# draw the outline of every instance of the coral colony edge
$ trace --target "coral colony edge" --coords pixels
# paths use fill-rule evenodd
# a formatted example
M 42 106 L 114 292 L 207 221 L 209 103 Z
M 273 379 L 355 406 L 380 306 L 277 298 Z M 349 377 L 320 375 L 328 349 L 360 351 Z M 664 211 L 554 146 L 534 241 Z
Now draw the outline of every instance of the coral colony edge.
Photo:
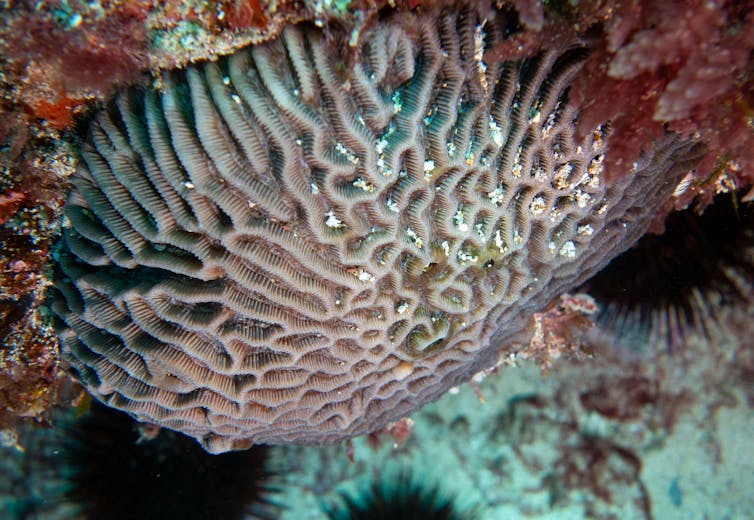
M 61 248 L 54 306 L 63 355 L 76 376 L 96 398 L 139 419 L 191 435 L 212 453 L 246 448 L 255 443 L 325 444 L 373 431 L 405 416 L 520 347 L 533 314 L 590 277 L 644 234 L 683 176 L 702 159 L 703 147 L 670 132 L 651 141 L 626 176 L 611 176 L 604 172 L 612 136 L 608 120 L 583 133 L 577 131 L 579 110 L 568 94 L 591 49 L 588 38 L 572 38 L 512 61 L 489 52 L 517 31 L 518 17 L 482 2 L 388 14 L 362 32 L 355 48 L 347 45 L 350 34 L 303 24 L 287 27 L 273 40 L 241 50 L 228 57 L 164 74 L 162 90 L 127 89 L 91 120 L 65 213 L 68 223 Z

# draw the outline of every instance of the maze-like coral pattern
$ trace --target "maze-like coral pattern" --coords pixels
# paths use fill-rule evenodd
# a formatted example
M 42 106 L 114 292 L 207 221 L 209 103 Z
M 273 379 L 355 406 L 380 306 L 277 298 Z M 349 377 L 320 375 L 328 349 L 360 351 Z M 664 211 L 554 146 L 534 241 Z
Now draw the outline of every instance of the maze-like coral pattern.
M 278 39 L 215 62 L 164 75 L 162 91 L 127 91 L 93 120 L 66 211 L 70 223 L 60 257 L 59 297 L 55 305 L 64 352 L 74 372 L 98 398 L 143 420 L 184 432 L 214 452 L 244 448 L 253 443 L 328 443 L 375 429 L 414 410 L 495 360 L 506 340 L 523 328 L 528 317 L 557 295 L 583 281 L 644 232 L 650 215 L 694 156 L 692 147 L 671 137 L 656 145 L 628 178 L 606 185 L 601 175 L 610 134 L 606 125 L 581 142 L 573 137 L 577 108 L 568 103 L 568 87 L 589 50 L 580 45 L 543 52 L 520 62 L 485 61 L 485 51 L 515 31 L 515 20 L 477 8 L 457 8 L 420 14 L 396 13 L 362 34 L 356 49 L 347 48 L 348 34 L 325 33 L 313 27 L 288 27 Z

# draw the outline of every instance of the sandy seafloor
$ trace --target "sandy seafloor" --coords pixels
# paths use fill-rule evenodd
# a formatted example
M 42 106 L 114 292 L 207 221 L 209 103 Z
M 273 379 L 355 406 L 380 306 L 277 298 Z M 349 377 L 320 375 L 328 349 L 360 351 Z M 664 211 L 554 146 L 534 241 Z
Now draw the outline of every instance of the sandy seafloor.
M 725 318 L 736 327 L 713 331 L 713 339 L 691 338 L 681 352 L 671 355 L 631 355 L 623 348 L 597 349 L 594 358 L 579 362 L 562 362 L 544 379 L 535 365 L 522 361 L 502 368 L 479 383 L 483 404 L 470 384 L 463 385 L 414 415 L 414 432 L 404 444 L 394 448 L 391 438 L 383 434 L 379 448 L 373 449 L 365 437 L 354 439 L 354 462 L 349 462 L 345 447 L 276 447 L 272 453 L 272 464 L 282 477 L 281 491 L 272 498 L 285 506 L 279 517 L 284 520 L 323 519 L 322 505 L 338 503 L 339 492 L 354 493 L 380 474 L 386 478 L 408 470 L 416 482 L 439 485 L 443 492 L 455 497 L 458 510 L 473 511 L 482 520 L 512 519 L 754 519 L 754 428 L 751 338 L 742 332 L 752 322 L 750 309 L 739 309 Z M 35 450 L 43 449 L 56 430 L 22 430 L 19 442 L 27 448 L 25 454 L 3 447 L 0 471 L 0 518 L 76 518 L 72 506 L 59 501 L 59 480 L 49 477 L 62 469 L 41 466 Z M 33 517 L 15 515 L 19 501 L 41 502 Z

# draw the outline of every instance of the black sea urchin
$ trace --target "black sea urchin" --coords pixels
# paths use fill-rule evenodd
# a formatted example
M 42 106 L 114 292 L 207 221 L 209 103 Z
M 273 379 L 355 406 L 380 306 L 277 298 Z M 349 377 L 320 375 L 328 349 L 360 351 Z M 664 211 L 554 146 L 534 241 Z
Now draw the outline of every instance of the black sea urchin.
M 405 415 L 496 361 L 508 341 L 551 299 L 580 283 L 638 238 L 681 174 L 697 161 L 697 148 L 669 134 L 655 143 L 630 175 L 607 184 L 601 176 L 610 135 L 602 126 L 582 140 L 574 135 L 578 108 L 569 103 L 568 90 L 589 49 L 579 40 L 517 61 L 496 61 L 488 51 L 516 31 L 516 17 L 483 2 L 415 13 L 392 13 L 362 32 L 356 49 L 346 45 L 350 35 L 304 26 L 286 28 L 278 39 L 240 51 L 223 60 L 164 75 L 162 91 L 127 92 L 93 119 L 65 214 L 70 221 L 60 255 L 59 297 L 55 304 L 63 353 L 73 372 L 97 398 L 140 419 L 192 435 L 213 453 L 247 447 L 254 443 L 330 443 L 378 428 Z
M 65 466 L 67 489 L 65 499 L 78 506 L 78 518 L 91 519 L 155 520 L 270 519 L 279 518 L 279 508 L 269 497 L 274 490 L 273 475 L 266 467 L 266 446 L 257 446 L 246 452 L 211 455 L 190 439 L 170 431 L 161 431 L 154 440 L 141 439 L 134 420 L 121 412 L 97 405 L 84 416 L 64 428 L 62 459 Z
M 369 485 L 364 487 L 354 494 L 340 493 L 342 505 L 331 504 L 326 510 L 327 517 L 331 520 L 447 520 L 471 520 L 477 516 L 472 509 L 466 508 L 466 513 L 458 509 L 455 497 L 443 493 L 439 486 L 422 483 L 409 471 L 405 469 L 394 475 L 378 475 Z
M 598 315 L 600 325 L 620 338 L 620 343 L 640 348 L 646 345 L 673 350 L 681 346 L 689 330 L 709 335 L 708 324 L 716 322 L 716 310 L 723 306 L 752 302 L 754 281 L 754 202 L 739 202 L 740 193 L 721 193 L 702 213 L 691 208 L 668 215 L 663 235 L 646 235 L 632 248 L 615 259 L 587 283 L 584 289 L 596 298 L 601 308 Z

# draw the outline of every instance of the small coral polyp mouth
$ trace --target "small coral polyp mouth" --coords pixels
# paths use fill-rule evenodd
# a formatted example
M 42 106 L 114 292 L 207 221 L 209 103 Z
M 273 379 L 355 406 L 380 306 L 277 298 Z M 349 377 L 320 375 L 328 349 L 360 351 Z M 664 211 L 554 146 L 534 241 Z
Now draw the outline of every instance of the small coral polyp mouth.
M 602 177 L 609 136 L 604 125 L 582 139 L 574 133 L 578 110 L 568 98 L 568 88 L 580 71 L 586 51 L 575 42 L 516 61 L 484 61 L 487 50 L 509 37 L 517 24 L 510 14 L 483 6 L 422 10 L 407 24 L 403 15 L 387 16 L 361 35 L 358 49 L 343 51 L 346 35 L 303 26 L 287 27 L 279 38 L 214 62 L 165 75 L 163 91 L 126 91 L 92 121 L 66 212 L 70 222 L 62 248 L 56 308 L 64 354 L 73 372 L 97 398 L 142 420 L 187 433 L 215 452 L 246 447 L 251 443 L 330 443 L 379 428 L 403 416 L 496 361 L 511 336 L 523 330 L 529 317 L 559 294 L 578 285 L 640 236 L 678 177 L 698 155 L 694 146 L 669 135 L 656 142 L 630 175 L 607 183 Z

